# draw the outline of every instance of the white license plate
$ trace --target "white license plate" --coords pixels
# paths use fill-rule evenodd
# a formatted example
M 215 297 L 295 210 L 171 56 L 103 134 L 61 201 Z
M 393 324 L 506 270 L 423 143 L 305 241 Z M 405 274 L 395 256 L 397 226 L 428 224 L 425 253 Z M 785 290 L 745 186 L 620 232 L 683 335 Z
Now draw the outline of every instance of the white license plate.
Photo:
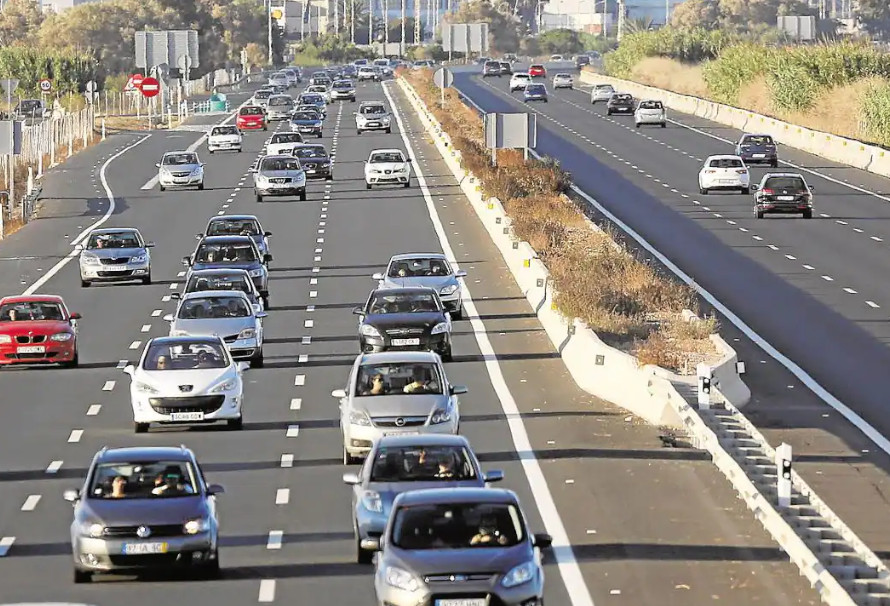
M 126 555 L 151 554 L 160 554 L 167 553 L 168 549 L 168 544 L 164 542 L 154 542 L 152 543 L 125 543 L 123 546 L 122 553 Z
M 753 154 L 753 158 L 765 158 L 765 154 L 759 153 L 761 154 Z
M 720 178 L 719 183 L 724 184 L 731 184 L 736 182 L 730 179 L 721 179 Z
M 415 431 L 410 431 L 387 432 L 383 432 L 383 436 L 396 435 L 402 436 L 407 435 L 421 435 L 420 431 Z
M 369 127 L 379 127 L 380 125 L 380 123 L 374 122 L 371 122 L 367 123 L 368 128 Z
M 300 131 L 303 132 L 312 132 L 314 129 L 311 127 L 300 127 Z
M 38 346 L 21 346 L 17 347 L 17 353 L 45 353 L 45 346 L 40 345 Z
M 411 338 L 409 339 L 393 339 L 392 342 L 393 346 L 416 346 L 420 344 L 420 338 Z
M 486 606 L 486 598 L 462 598 L 460 599 L 437 599 L 435 602 L 435 606 Z
M 174 178 L 174 182 L 184 184 L 189 182 L 188 178 Z
M 204 420 L 204 412 L 185 412 L 183 413 L 171 413 L 171 421 L 200 421 Z
M 778 196 L 777 199 L 781 201 L 792 201 L 795 199 L 794 196 Z
M 307 169 L 306 172 L 308 174 L 315 174 L 316 172 L 316 170 L 314 169 Z

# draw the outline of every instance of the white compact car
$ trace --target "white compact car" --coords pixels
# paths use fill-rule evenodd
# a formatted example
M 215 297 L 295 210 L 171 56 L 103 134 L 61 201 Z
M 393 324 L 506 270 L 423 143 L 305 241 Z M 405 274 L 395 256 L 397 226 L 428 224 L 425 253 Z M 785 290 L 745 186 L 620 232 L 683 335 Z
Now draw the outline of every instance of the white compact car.
M 634 115 L 636 129 L 641 127 L 639 126 L 648 124 L 661 126 L 662 128 L 666 128 L 666 112 L 663 103 L 658 100 L 643 100 L 637 105 Z
M 266 147 L 266 155 L 288 155 L 292 154 L 295 147 L 299 144 L 303 143 L 303 136 L 298 132 L 286 131 L 273 134 L 269 142 Z
M 392 123 L 392 118 L 383 101 L 367 101 L 361 103 L 357 112 L 354 112 L 357 135 L 361 135 L 364 131 L 382 130 L 387 133 L 391 133 Z
M 231 429 L 242 429 L 243 382 L 241 373 L 250 366 L 245 362 L 235 362 L 221 337 L 215 336 L 196 337 L 195 336 L 153 338 L 147 345 L 137 365 L 127 365 L 122 371 L 131 377 L 130 395 L 136 433 L 146 433 L 151 424 L 196 424 L 225 421 Z
M 215 126 L 209 131 L 207 142 L 208 153 L 212 154 L 216 151 L 222 151 L 224 150 L 242 152 L 243 140 L 242 134 L 236 125 L 221 125 Z
M 614 88 L 611 84 L 597 84 L 592 88 L 590 100 L 592 105 L 600 102 L 608 102 L 612 95 L 616 92 Z
M 356 76 L 357 80 L 361 82 L 368 81 L 380 81 L 380 74 L 374 67 L 370 66 L 361 66 L 358 70 Z
M 204 174 L 203 169 L 204 165 L 199 159 L 195 152 L 185 151 L 175 151 L 165 153 L 160 162 L 156 164 L 158 171 L 158 182 L 160 191 L 173 187 L 195 187 L 200 190 L 204 190 Z
M 733 155 L 713 155 L 706 159 L 698 177 L 700 194 L 707 194 L 713 190 L 739 190 L 744 194 L 750 194 L 750 174 L 741 157 Z
M 552 85 L 554 89 L 568 88 L 569 89 L 573 88 L 574 82 L 572 75 L 567 73 L 559 73 L 554 76 L 553 80 Z
M 268 86 L 280 86 L 285 88 L 285 89 L 289 87 L 289 80 L 286 74 L 282 72 L 278 72 L 271 75 L 268 80 Z
M 528 84 L 532 83 L 532 78 L 528 73 L 522 72 L 517 72 L 512 75 L 509 84 L 510 88 L 510 92 L 514 92 L 518 90 L 524 90 Z
M 371 152 L 364 168 L 366 188 L 371 189 L 373 185 L 400 184 L 406 188 L 410 187 L 410 175 L 411 171 L 410 160 L 400 149 L 380 149 Z

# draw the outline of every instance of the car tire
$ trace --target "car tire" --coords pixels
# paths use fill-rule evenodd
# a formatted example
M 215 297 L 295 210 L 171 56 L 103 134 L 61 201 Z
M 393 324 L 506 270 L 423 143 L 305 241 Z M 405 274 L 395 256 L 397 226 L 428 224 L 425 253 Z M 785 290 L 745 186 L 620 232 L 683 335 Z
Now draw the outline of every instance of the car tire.
M 343 449 L 343 464 L 349 466 L 347 465 L 352 465 L 356 463 L 356 458 L 349 454 L 344 444 Z
M 206 579 L 218 579 L 221 575 L 221 569 L 218 550 L 214 553 L 215 557 L 207 563 L 202 566 L 201 576 Z
M 611 116 L 612 115 L 612 111 L 611 110 L 607 110 L 607 115 Z
M 306 201 L 307 197 L 307 194 L 305 189 L 304 189 L 300 192 L 299 196 L 301 201 Z
M 386 133 L 391 135 L 392 131 L 391 127 L 387 127 L 389 128 L 386 128 Z
M 152 282 L 152 278 L 150 274 L 149 275 L 141 279 L 142 284 L 145 285 L 150 285 Z
M 357 131 L 356 131 L 358 136 L 361 136 L 363 131 L 361 129 L 357 129 Z
M 661 128 L 666 128 L 666 123 L 664 122 L 661 123 Z
M 149 428 L 149 423 L 144 423 L 134 422 L 134 433 L 139 434 L 147 433 Z
M 755 209 L 755 219 L 763 219 L 764 215 L 763 211 L 760 211 Z
M 198 190 L 204 190 L 204 185 L 203 180 L 197 187 Z
M 267 296 L 266 297 L 262 297 L 263 306 L 266 311 L 270 310 L 271 308 L 270 298 L 271 297 Z
M 323 137 L 323 133 L 322 132 L 318 132 L 320 133 L 317 133 L 317 138 L 321 138 Z
M 162 192 L 164 192 L 166 188 L 162 185 L 159 184 L 159 190 Z
M 85 571 L 74 568 L 73 573 L 73 583 L 78 584 L 88 583 L 92 581 L 92 572 L 88 571 Z
M 641 126 L 641 124 L 640 123 L 636 123 L 635 126 L 638 130 Z
M 251 368 L 264 368 L 264 354 L 261 348 L 259 354 L 257 355 L 249 361 Z
M 773 168 L 777 168 L 779 164 L 777 159 L 772 161 L 771 160 L 770 166 Z
M 213 150 L 208 148 L 208 153 L 209 155 L 213 155 L 214 151 Z
M 372 186 L 371 184 L 366 182 L 366 189 L 369 190 L 373 187 Z
M 263 127 L 264 132 L 265 131 L 269 130 L 268 129 L 268 128 L 265 124 Z
M 464 316 L 463 315 L 463 310 L 462 306 L 461 306 L 454 310 L 456 311 L 451 313 L 451 316 L 453 320 L 462 320 Z
M 87 288 L 91 286 L 91 282 L 86 280 L 81 280 L 81 287 L 83 288 Z
M 450 345 L 442 352 L 441 359 L 445 362 L 453 362 L 453 353 L 452 348 Z
M 699 189 L 701 195 L 708 195 L 710 189 L 701 187 Z
M 328 181 L 333 181 L 334 178 L 332 174 L 328 174 L 330 175 L 327 175 L 325 180 Z
M 228 429 L 235 431 L 239 431 L 243 429 L 243 415 L 235 419 L 228 419 L 226 423 Z
M 263 197 L 261 194 L 257 193 L 255 196 L 256 200 L 258 203 L 263 201 Z
M 812 219 L 813 215 L 812 210 L 806 210 L 804 211 L 803 211 L 802 215 L 804 219 Z
M 404 188 L 410 188 L 411 186 L 410 179 L 404 183 Z
M 741 193 L 744 195 L 749 195 L 750 193 L 750 188 L 748 187 L 743 187 L 745 188 L 741 188 Z
M 243 151 L 242 148 L 239 147 L 237 150 L 238 153 L 241 153 Z
M 356 560 L 358 564 L 363 565 L 368 565 L 372 564 L 373 560 L 374 553 L 367 550 L 362 549 L 361 544 L 361 538 L 356 535 Z

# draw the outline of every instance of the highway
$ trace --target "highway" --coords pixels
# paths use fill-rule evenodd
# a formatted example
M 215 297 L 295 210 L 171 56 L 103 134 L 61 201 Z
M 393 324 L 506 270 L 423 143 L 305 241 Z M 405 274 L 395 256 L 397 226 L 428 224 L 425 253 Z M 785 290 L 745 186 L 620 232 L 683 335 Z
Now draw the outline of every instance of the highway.
M 735 193 L 699 195 L 697 174 L 707 155 L 731 153 L 741 132 L 668 109 L 668 128 L 634 127 L 632 116 L 606 116 L 605 104 L 590 105 L 588 89 L 551 91 L 548 104 L 525 105 L 517 93 L 510 95 L 506 78 L 483 80 L 462 68 L 456 75 L 456 87 L 487 111 L 535 111 L 538 115 L 538 153 L 557 158 L 581 188 L 660 251 L 733 312 L 770 345 L 799 366 L 824 389 L 865 420 L 881 443 L 876 444 L 811 390 L 809 382 L 791 373 L 723 318 L 723 333 L 739 351 L 755 398 L 745 411 L 774 443 L 789 442 L 803 476 L 885 561 L 890 553 L 890 535 L 882 521 L 889 515 L 890 463 L 887 453 L 890 424 L 885 413 L 890 384 L 887 311 L 890 306 L 890 290 L 884 280 L 890 236 L 890 198 L 879 192 L 890 191 L 889 180 L 780 145 L 780 170 L 802 173 L 815 190 L 815 218 L 806 222 L 794 216 L 754 220 L 751 197 Z M 757 183 L 768 168 L 752 167 L 752 183 Z
M 370 278 L 394 253 L 450 247 L 462 269 L 477 311 L 474 320 L 455 323 L 454 361 L 446 366 L 451 380 L 470 387 L 462 402 L 462 427 L 487 469 L 504 469 L 506 486 L 519 492 L 534 531 L 562 532 L 573 548 L 546 555 L 547 606 L 609 604 L 684 606 L 703 603 L 816 604 L 819 600 L 700 451 L 663 447 L 658 430 L 577 389 L 477 219 L 396 86 L 359 85 L 359 100 L 395 98 L 400 122 L 392 134 L 354 134 L 350 104 L 331 105 L 322 142 L 337 153 L 333 183 L 312 183 L 306 203 L 282 198 L 255 203 L 248 172 L 271 132 L 246 133 L 244 154 L 201 154 L 207 177 L 206 190 L 181 192 L 144 189 L 162 152 L 195 144 L 200 134 L 188 131 L 120 135 L 89 149 L 47 177 L 47 199 L 40 219 L 0 244 L 0 285 L 4 292 L 60 293 L 73 311 L 80 311 L 81 368 L 3 369 L 0 373 L 4 417 L 0 430 L 0 590 L 4 601 L 65 601 L 107 606 L 124 602 L 139 606 L 169 599 L 191 604 L 288 603 L 318 596 L 330 604 L 372 604 L 371 568 L 355 564 L 348 487 L 344 485 L 337 403 L 329 393 L 345 384 L 347 369 L 357 352 L 356 322 L 350 308 L 362 303 L 375 283 Z M 162 429 L 138 436 L 133 433 L 128 380 L 118 367 L 137 358 L 148 338 L 167 334 L 162 317 L 175 309 L 168 295 L 182 286 L 182 256 L 190 254 L 210 215 L 254 212 L 272 233 L 271 312 L 266 321 L 266 367 L 245 373 L 245 426 L 239 433 L 216 428 Z M 209 481 L 226 486 L 220 499 L 222 580 L 202 581 L 102 576 L 89 585 L 72 584 L 69 533 L 71 506 L 60 498 L 64 489 L 79 487 L 92 456 L 102 446 L 182 444 L 195 449 Z M 80 287 L 75 259 L 44 279 L 69 252 L 77 235 L 107 214 L 106 226 L 137 226 L 153 242 L 154 284 Z M 406 147 L 429 186 L 365 191 L 362 164 L 373 148 Z

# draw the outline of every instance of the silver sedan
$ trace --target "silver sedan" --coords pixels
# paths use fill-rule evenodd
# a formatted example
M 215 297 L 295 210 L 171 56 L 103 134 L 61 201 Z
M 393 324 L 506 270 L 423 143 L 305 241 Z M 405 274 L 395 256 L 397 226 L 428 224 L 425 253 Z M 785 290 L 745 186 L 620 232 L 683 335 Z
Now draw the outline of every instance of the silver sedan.
M 170 187 L 196 187 L 200 190 L 204 190 L 204 165 L 199 159 L 197 153 L 186 151 L 166 152 L 160 162 L 156 164 L 158 171 L 158 180 L 160 192 Z
M 88 287 L 94 282 L 133 281 L 138 280 L 145 284 L 151 284 L 151 260 L 149 249 L 154 247 L 154 242 L 145 242 L 139 231 L 134 228 L 110 228 L 93 230 L 84 244 L 80 246 L 79 266 L 82 287 Z
M 280 196 L 299 195 L 301 201 L 306 201 L 306 174 L 297 158 L 286 155 L 278 155 L 276 156 L 266 156 L 260 159 L 257 168 L 251 170 L 254 177 L 254 186 L 256 201 L 261 202 L 265 196 Z
M 412 253 L 395 255 L 391 259 L 384 273 L 375 273 L 372 278 L 378 281 L 379 287 L 386 288 L 422 287 L 435 289 L 445 306 L 451 313 L 452 319 L 459 320 L 463 318 L 461 283 L 459 279 L 468 275 L 462 270 L 454 272 L 445 255 L 440 253 Z

